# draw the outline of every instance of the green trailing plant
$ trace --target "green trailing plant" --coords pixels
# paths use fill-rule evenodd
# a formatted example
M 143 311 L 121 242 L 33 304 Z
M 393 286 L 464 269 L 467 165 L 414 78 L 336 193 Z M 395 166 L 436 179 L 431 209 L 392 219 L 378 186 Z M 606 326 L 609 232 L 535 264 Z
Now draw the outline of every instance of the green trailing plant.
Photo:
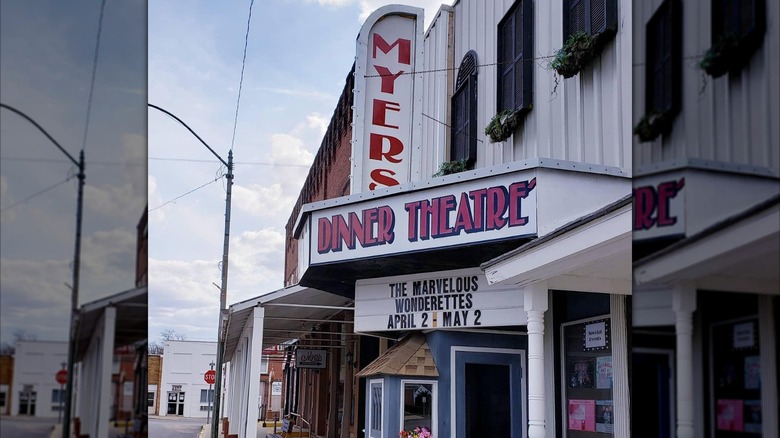
M 641 142 L 649 142 L 655 140 L 660 135 L 666 132 L 669 127 L 670 118 L 666 112 L 661 112 L 655 111 L 648 114 L 645 114 L 634 128 L 634 132 L 639 138 Z
M 438 172 L 433 175 L 433 177 L 438 177 L 457 173 L 465 171 L 468 169 L 468 161 L 464 159 L 465 160 L 450 161 L 441 163 Z
M 726 73 L 739 64 L 739 59 L 742 55 L 740 40 L 736 35 L 731 33 L 720 36 L 712 47 L 706 51 L 702 59 L 699 63 L 699 67 L 712 77 L 718 77 Z
M 520 121 L 520 111 L 503 110 L 493 117 L 485 129 L 485 134 L 488 135 L 492 143 L 504 141 L 512 135 L 519 125 Z
M 562 48 L 557 51 L 550 65 L 557 73 L 565 78 L 569 78 L 578 74 L 581 70 L 587 66 L 599 55 L 601 47 L 602 34 L 591 35 L 584 32 L 579 32 L 569 36 Z

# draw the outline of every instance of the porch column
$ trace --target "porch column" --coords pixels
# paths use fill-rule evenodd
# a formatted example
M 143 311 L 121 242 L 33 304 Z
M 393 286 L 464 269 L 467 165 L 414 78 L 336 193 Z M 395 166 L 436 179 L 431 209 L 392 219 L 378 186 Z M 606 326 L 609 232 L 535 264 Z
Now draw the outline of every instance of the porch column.
M 95 426 L 96 436 L 101 437 L 107 437 L 110 418 L 110 413 L 111 387 L 112 386 L 111 379 L 113 368 L 113 357 L 115 340 L 116 316 L 116 307 L 106 307 L 103 316 L 103 324 L 102 345 L 100 349 L 100 355 L 99 359 L 101 363 L 99 367 L 100 372 L 99 376 L 98 387 L 99 395 L 97 399 L 101 401 L 96 404 L 98 409 L 97 422 Z
M 350 438 L 350 420 L 352 416 L 352 398 L 354 389 L 353 388 L 353 364 L 347 361 L 345 365 L 344 390 L 342 423 L 341 426 L 341 438 Z M 348 341 L 348 351 L 355 352 L 354 344 Z
M 538 282 L 526 287 L 524 291 L 524 309 L 527 313 L 528 345 L 528 418 L 529 425 L 528 438 L 542 438 L 546 437 L 545 422 L 545 407 L 546 403 L 545 384 L 544 337 L 544 314 L 548 308 L 548 291 L 546 282 Z
M 676 383 L 677 391 L 676 397 L 677 401 L 677 438 L 691 438 L 695 437 L 694 422 L 694 395 L 693 382 L 694 378 L 693 355 L 693 313 L 696 309 L 696 290 L 694 285 L 687 284 L 675 287 L 672 296 L 672 305 L 676 320 L 675 326 L 676 336 L 676 357 L 677 379 Z
M 244 437 L 251 438 L 255 438 L 258 432 L 259 388 L 260 384 L 263 336 L 264 314 L 264 307 L 255 307 L 253 311 L 253 323 L 252 332 L 247 351 L 248 371 L 246 378 L 246 383 L 248 386 L 246 408 L 246 423 L 244 427 Z

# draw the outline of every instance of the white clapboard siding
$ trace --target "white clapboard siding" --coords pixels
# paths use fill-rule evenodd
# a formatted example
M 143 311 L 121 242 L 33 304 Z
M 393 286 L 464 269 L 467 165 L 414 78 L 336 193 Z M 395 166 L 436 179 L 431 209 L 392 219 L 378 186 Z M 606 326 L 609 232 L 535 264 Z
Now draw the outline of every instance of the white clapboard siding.
M 461 0 L 454 3 L 454 51 L 451 62 L 457 67 L 468 50 L 476 50 L 479 65 L 478 83 L 477 134 L 480 140 L 478 144 L 477 167 L 484 167 L 531 158 L 552 158 L 612 166 L 630 170 L 632 165 L 631 148 L 631 65 L 631 3 L 618 0 L 618 34 L 606 47 L 599 58 L 579 75 L 567 80 L 560 78 L 556 89 L 556 75 L 549 67 L 550 58 L 562 45 L 562 2 L 534 2 L 534 55 L 539 58 L 534 62 L 534 86 L 533 107 L 514 136 L 505 142 L 491 144 L 483 130 L 496 113 L 496 68 L 493 64 L 497 61 L 497 26 L 514 2 L 510 0 Z
M 775 177 L 780 175 L 780 78 L 780 1 L 766 0 L 766 30 L 762 46 L 754 53 L 748 65 L 735 75 L 727 74 L 716 79 L 705 74 L 698 66 L 700 58 L 711 45 L 711 1 L 683 1 L 683 25 L 682 109 L 675 119 L 671 133 L 666 137 L 647 143 L 639 143 L 635 137 L 634 159 L 635 175 L 650 172 L 657 164 L 674 160 L 695 159 L 719 161 L 743 166 L 743 172 L 757 167 L 756 173 L 764 174 L 767 168 Z M 634 106 L 632 127 L 645 113 L 644 83 L 645 79 L 645 25 L 662 2 L 657 0 L 634 3 L 634 24 L 637 30 L 634 42 Z
M 421 70 L 431 73 L 422 73 L 423 82 L 422 129 L 422 143 L 420 156 L 411 158 L 421 160 L 421 179 L 428 179 L 437 172 L 440 162 L 449 161 L 449 129 L 446 125 L 450 125 L 450 100 L 453 93 L 454 80 L 453 63 L 451 56 L 452 22 L 452 7 L 442 5 L 425 34 L 422 65 Z

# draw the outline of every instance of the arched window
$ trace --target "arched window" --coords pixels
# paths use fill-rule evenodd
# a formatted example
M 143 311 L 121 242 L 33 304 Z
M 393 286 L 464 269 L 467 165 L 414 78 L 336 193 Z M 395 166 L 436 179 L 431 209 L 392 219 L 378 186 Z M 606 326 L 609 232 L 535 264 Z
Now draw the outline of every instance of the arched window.
M 470 168 L 476 160 L 476 146 L 477 138 L 476 134 L 477 98 L 477 53 L 471 50 L 464 57 L 459 67 L 454 94 L 452 98 L 452 135 L 450 157 L 450 161 L 457 161 L 466 160 Z

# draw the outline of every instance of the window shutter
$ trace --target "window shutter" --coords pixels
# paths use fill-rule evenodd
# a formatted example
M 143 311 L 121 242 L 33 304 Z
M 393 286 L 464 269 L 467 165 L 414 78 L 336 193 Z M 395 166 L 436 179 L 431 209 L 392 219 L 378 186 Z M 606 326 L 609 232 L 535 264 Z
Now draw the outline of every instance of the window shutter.
M 646 30 L 646 112 L 649 114 L 653 112 L 665 112 L 670 116 L 675 114 L 679 111 L 681 90 L 681 69 L 682 65 L 681 54 L 681 20 L 682 8 L 679 0 L 665 0 L 648 22 Z
M 499 40 L 498 111 L 507 110 L 530 110 L 532 93 L 533 51 L 533 21 L 532 0 L 523 0 L 516 3 L 499 25 Z
M 617 22 L 617 0 L 564 0 L 564 11 L 563 40 L 566 41 L 570 35 L 582 32 L 591 35 L 602 33 L 615 31 Z
M 461 63 L 456 83 L 456 91 L 452 99 L 452 109 L 453 113 L 451 150 L 450 157 L 451 161 L 467 160 L 470 164 L 476 160 L 476 122 L 477 62 L 476 53 L 472 50 L 465 55 Z

